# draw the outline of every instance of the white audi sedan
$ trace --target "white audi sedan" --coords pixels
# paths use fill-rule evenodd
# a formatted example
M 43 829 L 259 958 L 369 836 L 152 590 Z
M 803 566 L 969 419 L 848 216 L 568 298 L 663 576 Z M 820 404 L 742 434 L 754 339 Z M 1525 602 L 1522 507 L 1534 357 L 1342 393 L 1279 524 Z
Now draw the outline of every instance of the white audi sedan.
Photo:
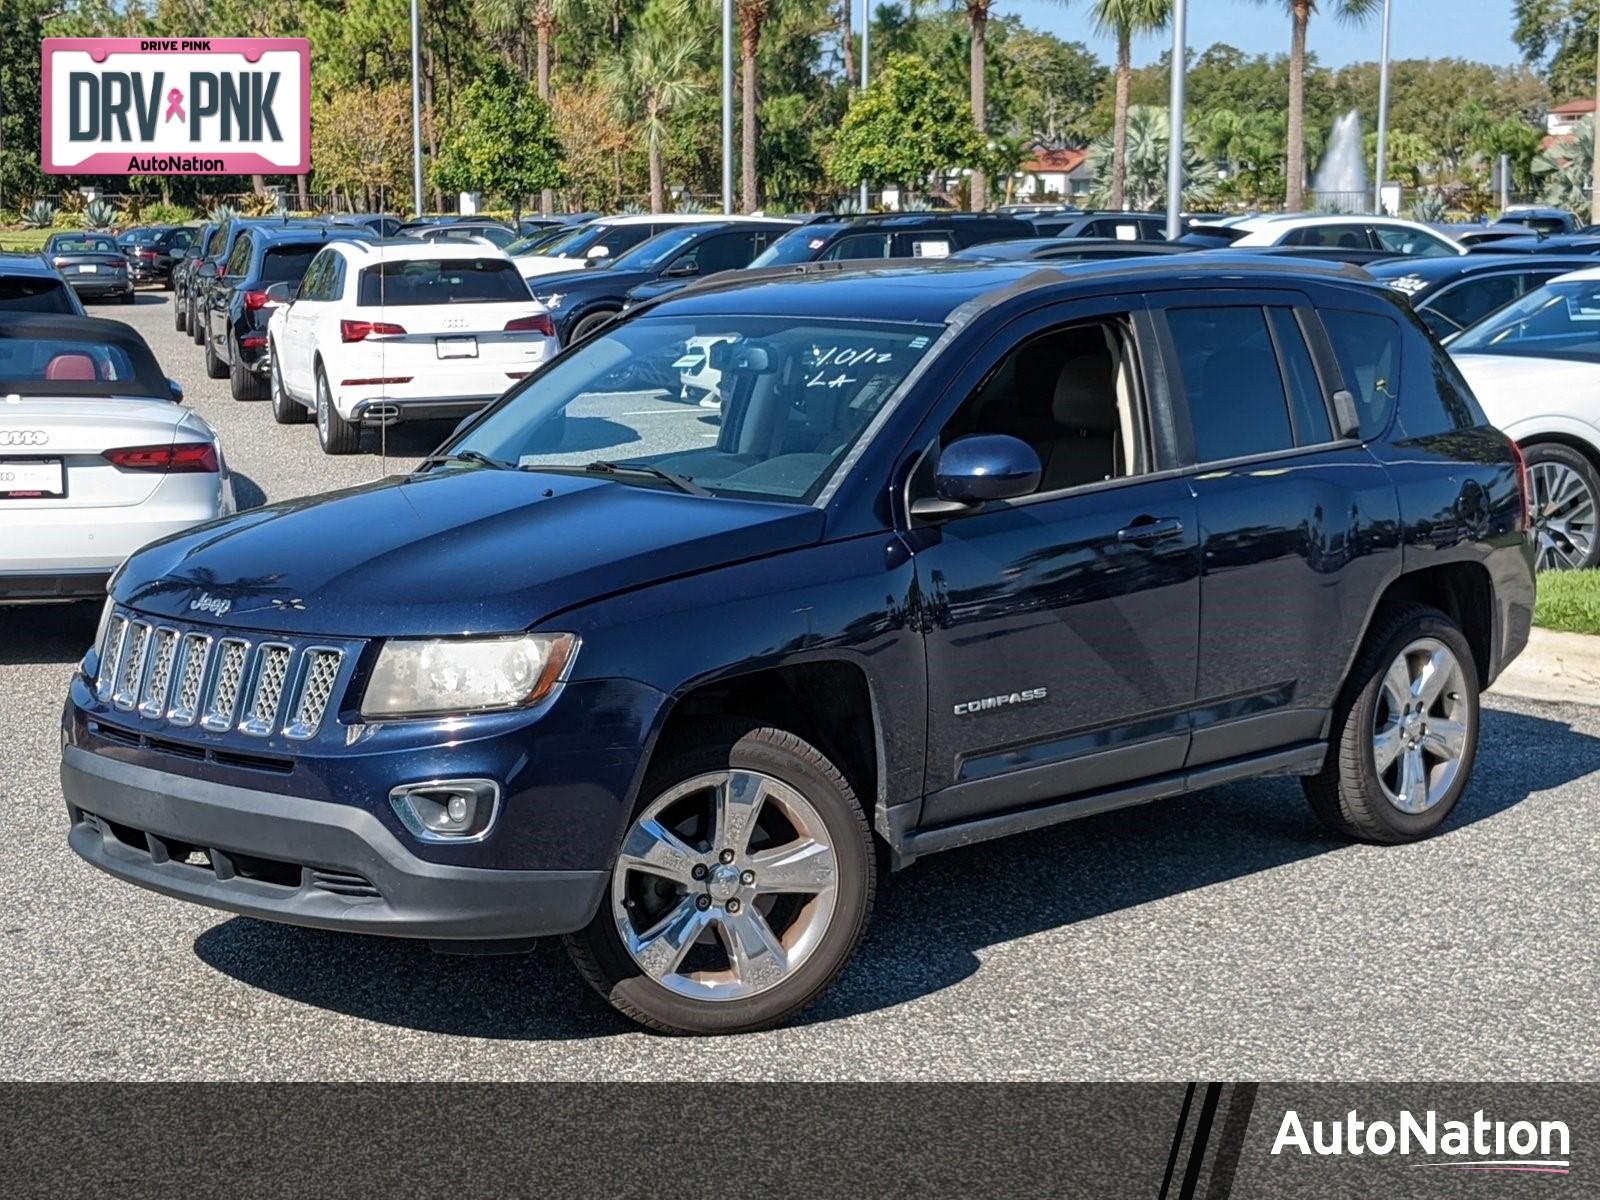
M 1448 348 L 1490 421 L 1518 443 L 1525 456 L 1529 480 L 1530 517 L 1537 536 L 1539 569 L 1574 569 L 1600 566 L 1600 269 L 1587 269 L 1559 276 L 1493 313 L 1448 341 Z
M 285 425 L 315 419 L 324 452 L 343 455 L 359 449 L 362 427 L 471 415 L 554 355 L 557 341 L 549 311 L 531 297 L 527 283 L 509 259 L 488 245 L 402 238 L 377 242 L 330 242 L 314 257 L 299 285 L 273 313 L 268 326 L 271 396 L 275 420 Z
M 123 323 L 77 316 L 0 314 L 0 603 L 66 601 L 103 595 L 108 577 L 131 552 L 150 542 L 235 511 L 232 483 L 215 431 L 182 403 L 178 386 L 165 376 L 142 337 Z

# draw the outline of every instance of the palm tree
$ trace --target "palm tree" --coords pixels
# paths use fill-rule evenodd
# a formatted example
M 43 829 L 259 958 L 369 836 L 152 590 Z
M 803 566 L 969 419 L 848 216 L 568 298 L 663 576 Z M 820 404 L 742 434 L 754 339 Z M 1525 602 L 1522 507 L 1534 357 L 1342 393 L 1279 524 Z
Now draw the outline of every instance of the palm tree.
M 757 55 L 764 26 L 772 14 L 772 0 L 735 0 L 741 48 L 742 184 L 742 206 L 745 213 L 754 212 L 759 207 L 756 151 L 757 129 Z
M 526 30 L 531 23 L 536 35 L 535 73 L 538 95 L 547 105 L 550 100 L 550 53 L 557 27 L 572 14 L 582 0 L 532 0 L 531 11 L 528 0 L 476 0 L 475 10 L 479 22 L 487 33 L 515 39 L 522 71 L 527 73 Z M 541 211 L 547 216 L 553 211 L 553 192 L 547 188 L 541 192 Z
M 992 0 L 963 0 L 970 31 L 970 59 L 969 63 L 970 103 L 976 128 L 981 137 L 986 131 L 985 107 L 986 103 L 986 31 Z M 975 166 L 971 174 L 970 208 L 974 211 L 983 211 L 987 206 L 987 179 L 983 166 Z
M 1131 106 L 1123 161 L 1127 208 L 1134 210 L 1151 210 L 1166 204 L 1167 162 L 1170 133 L 1169 114 L 1165 108 Z M 1186 139 L 1184 150 L 1184 192 L 1179 203 L 1191 207 L 1208 207 L 1216 202 L 1219 176 L 1215 163 L 1202 156 L 1194 142 Z M 1091 143 L 1087 160 L 1097 179 L 1090 193 L 1090 203 L 1098 207 L 1108 204 L 1110 185 L 1118 159 L 1113 138 L 1103 137 Z
M 625 116 L 639 120 L 644 131 L 649 163 L 651 212 L 659 213 L 665 210 L 664 168 L 662 150 L 668 112 L 693 96 L 700 86 L 696 60 L 701 48 L 698 40 L 688 34 L 671 35 L 655 29 L 634 34 L 623 54 L 607 60 L 602 69 L 604 80 Z
M 1134 36 L 1158 31 L 1165 26 L 1171 15 L 1171 0 L 1094 0 L 1092 18 L 1098 31 L 1116 39 L 1115 98 L 1109 202 L 1112 209 L 1121 210 L 1125 205 L 1126 188 L 1128 129 L 1132 69 L 1131 64 L 1131 43 Z
M 1318 0 L 1257 0 L 1262 3 L 1281 3 L 1288 9 L 1292 20 L 1286 162 L 1286 209 L 1292 213 L 1304 208 L 1305 171 L 1305 146 L 1304 113 L 1307 25 L 1312 14 L 1318 10 Z M 1337 18 L 1349 23 L 1362 23 L 1381 6 L 1382 0 L 1328 0 Z

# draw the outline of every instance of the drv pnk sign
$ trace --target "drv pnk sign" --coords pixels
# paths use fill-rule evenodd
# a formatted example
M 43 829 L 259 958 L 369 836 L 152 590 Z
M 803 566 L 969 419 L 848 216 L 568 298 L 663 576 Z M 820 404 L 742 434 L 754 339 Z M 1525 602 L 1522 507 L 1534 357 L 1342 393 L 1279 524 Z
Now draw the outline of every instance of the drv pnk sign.
M 309 171 L 309 42 L 299 38 L 49 38 L 42 41 L 43 171 L 55 174 L 301 174 Z

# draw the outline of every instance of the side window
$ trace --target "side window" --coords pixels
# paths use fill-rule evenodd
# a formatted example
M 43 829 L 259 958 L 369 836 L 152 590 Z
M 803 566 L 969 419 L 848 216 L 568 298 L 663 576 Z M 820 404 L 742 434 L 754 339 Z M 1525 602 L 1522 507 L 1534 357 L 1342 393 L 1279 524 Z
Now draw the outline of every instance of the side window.
M 1521 281 L 1517 275 L 1506 274 L 1473 278 L 1447 288 L 1427 304 L 1427 308 L 1439 313 L 1460 329 L 1472 324 L 1515 298 L 1521 292 Z
M 227 261 L 224 274 L 232 276 L 242 276 L 246 271 L 251 256 L 252 246 L 252 239 L 247 235 L 240 238 L 236 243 Z
M 1285 245 L 1328 247 L 1344 249 L 1366 249 L 1372 247 L 1365 227 L 1347 224 L 1322 224 L 1294 230 L 1283 240 Z
M 874 259 L 888 257 L 889 238 L 884 233 L 860 233 L 839 238 L 818 257 L 819 261 L 837 261 L 851 259 Z
M 1457 256 L 1457 251 L 1446 242 L 1420 230 L 1394 226 L 1374 226 L 1373 231 L 1379 247 L 1394 253 L 1414 257 L 1428 257 Z
M 891 256 L 896 257 L 929 258 L 945 258 L 955 249 L 953 236 L 949 230 L 929 230 L 898 233 L 894 236 Z
M 1282 374 L 1288 390 L 1292 423 L 1298 445 L 1318 445 L 1333 441 L 1332 427 L 1323 385 L 1317 373 L 1299 321 L 1292 310 L 1285 308 L 1268 308 L 1268 318 L 1282 367 Z
M 1039 456 L 1042 472 L 1038 492 L 1045 493 L 1140 474 L 1145 470 L 1133 341 L 1127 319 L 1113 318 L 1063 327 L 1038 335 L 1011 351 L 955 414 L 940 436 L 944 444 L 969 434 L 1007 434 L 1029 443 Z
M 1170 308 L 1166 314 L 1191 421 L 1197 462 L 1206 463 L 1288 449 L 1296 444 L 1280 369 L 1264 310 L 1258 307 Z
M 702 275 L 747 267 L 755 252 L 753 235 L 747 232 L 737 232 L 709 237 L 681 258 L 679 262 L 693 262 Z
M 307 270 L 297 297 L 302 300 L 316 301 L 326 299 L 324 291 L 334 253 L 326 250 L 319 254 Z
M 342 256 L 335 254 L 330 256 L 329 268 L 324 286 L 325 298 L 331 301 L 342 299 L 346 277 L 346 262 Z
M 1353 395 L 1360 414 L 1361 436 L 1367 438 L 1380 434 L 1388 424 L 1397 400 L 1401 361 L 1401 331 L 1396 321 L 1380 315 L 1337 309 L 1320 309 L 1319 313 L 1340 365 L 1346 387 Z
M 653 235 L 656 227 L 648 224 L 614 225 L 597 240 L 596 245 L 609 251 L 609 256 L 614 258 Z

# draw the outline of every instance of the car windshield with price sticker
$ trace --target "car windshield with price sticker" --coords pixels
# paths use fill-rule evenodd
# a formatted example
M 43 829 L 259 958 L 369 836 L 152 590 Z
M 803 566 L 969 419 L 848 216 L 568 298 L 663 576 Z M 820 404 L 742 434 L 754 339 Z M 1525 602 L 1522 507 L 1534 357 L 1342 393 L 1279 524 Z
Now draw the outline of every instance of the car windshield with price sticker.
M 648 318 L 625 323 L 585 343 L 518 389 L 451 448 L 526 469 L 592 469 L 597 463 L 667 472 L 713 494 L 808 502 L 817 495 L 942 331 L 938 326 L 914 323 L 705 315 L 691 318 Z M 660 477 L 623 470 L 618 476 L 645 486 L 661 486 Z

